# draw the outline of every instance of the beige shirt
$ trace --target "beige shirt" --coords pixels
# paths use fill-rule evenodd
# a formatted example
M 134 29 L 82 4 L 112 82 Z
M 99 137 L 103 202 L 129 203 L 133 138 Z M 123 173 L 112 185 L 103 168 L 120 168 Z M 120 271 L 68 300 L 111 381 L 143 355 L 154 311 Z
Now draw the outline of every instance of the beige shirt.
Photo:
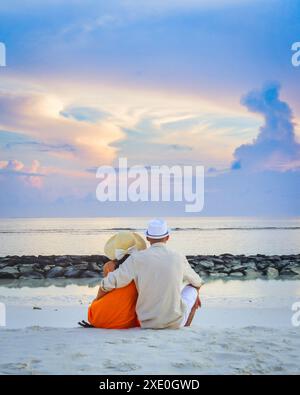
M 134 279 L 138 292 L 138 298 L 136 308 L 138 318 L 143 328 L 179 328 L 187 308 L 181 297 L 181 290 L 185 284 L 190 284 L 196 287 L 200 287 L 202 283 L 200 276 L 193 270 L 184 256 L 168 249 L 165 243 L 158 242 L 154 244 L 146 250 L 140 251 L 133 254 L 122 263 L 118 269 L 110 273 L 101 282 L 101 288 L 105 291 L 109 291 L 115 288 L 120 288 L 127 285 Z

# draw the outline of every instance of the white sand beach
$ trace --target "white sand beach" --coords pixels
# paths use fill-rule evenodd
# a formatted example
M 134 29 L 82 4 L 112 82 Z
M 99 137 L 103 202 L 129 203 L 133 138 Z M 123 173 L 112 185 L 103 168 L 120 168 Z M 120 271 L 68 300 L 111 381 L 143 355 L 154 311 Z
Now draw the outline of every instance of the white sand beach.
M 0 300 L 7 305 L 7 326 L 0 329 L 1 348 L 0 361 L 0 374 L 214 374 L 300 374 L 300 328 L 292 326 L 291 319 L 293 314 L 291 307 L 293 303 L 300 300 L 300 281 L 264 280 L 243 281 L 237 280 L 224 281 L 216 280 L 205 284 L 201 297 L 204 306 L 197 314 L 192 327 L 178 330 L 143 330 L 139 329 L 121 330 L 82 329 L 77 327 L 77 321 L 86 317 L 86 309 L 96 290 L 95 284 L 88 286 L 82 283 L 63 286 L 62 282 L 45 287 L 45 283 L 16 288 L 13 284 L 0 285 Z

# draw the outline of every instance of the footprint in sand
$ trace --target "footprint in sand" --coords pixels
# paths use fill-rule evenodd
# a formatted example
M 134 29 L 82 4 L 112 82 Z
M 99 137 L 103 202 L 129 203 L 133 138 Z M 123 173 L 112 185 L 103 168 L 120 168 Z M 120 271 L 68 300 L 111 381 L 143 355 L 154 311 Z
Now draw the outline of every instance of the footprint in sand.
M 134 363 L 124 361 L 122 362 L 116 362 L 109 360 L 104 360 L 102 366 L 107 369 L 111 369 L 116 371 L 125 372 L 133 371 L 141 368 L 141 366 Z
M 82 358 L 87 357 L 87 354 L 82 353 L 78 352 L 71 354 L 71 357 L 74 358 Z
M 23 362 L 1 364 L 0 367 L 0 372 L 3 374 L 19 374 L 26 373 L 24 374 L 30 373 L 34 373 L 33 369 L 35 365 L 39 364 L 41 361 L 37 359 L 31 359 L 31 360 Z
M 188 361 L 176 362 L 172 362 L 171 365 L 172 366 L 176 368 L 182 369 L 187 368 L 189 369 L 194 368 L 199 368 L 203 369 L 204 368 L 208 368 L 212 366 L 212 365 L 209 360 L 204 360 L 200 362 L 198 361 Z

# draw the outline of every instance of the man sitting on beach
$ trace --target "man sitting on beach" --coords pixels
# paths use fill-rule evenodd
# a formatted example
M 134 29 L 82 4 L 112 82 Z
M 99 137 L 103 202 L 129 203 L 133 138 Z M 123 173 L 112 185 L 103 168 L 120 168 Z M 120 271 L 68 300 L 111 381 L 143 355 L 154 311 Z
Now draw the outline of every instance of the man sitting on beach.
M 102 297 L 108 292 L 116 288 L 121 288 L 127 286 L 133 279 L 135 283 L 138 291 L 138 296 L 136 308 L 137 315 L 142 328 L 150 328 L 154 329 L 169 328 L 178 328 L 190 325 L 194 316 L 196 309 L 200 306 L 199 291 L 202 281 L 198 274 L 193 270 L 184 256 L 168 249 L 165 245 L 169 239 L 169 231 L 166 222 L 163 220 L 155 219 L 150 221 L 146 234 L 147 239 L 150 244 L 150 248 L 135 253 L 129 256 L 123 264 L 117 269 L 109 273 L 101 282 L 97 298 L 98 299 Z

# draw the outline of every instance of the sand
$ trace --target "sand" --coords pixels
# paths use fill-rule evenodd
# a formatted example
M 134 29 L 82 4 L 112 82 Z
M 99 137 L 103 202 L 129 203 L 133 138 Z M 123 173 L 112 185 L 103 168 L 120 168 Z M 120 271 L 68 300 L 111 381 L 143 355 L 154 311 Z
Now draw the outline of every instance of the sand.
M 300 327 L 293 327 L 291 323 L 291 304 L 299 299 L 300 286 L 299 281 L 287 282 L 278 281 L 226 282 L 215 281 L 204 288 L 202 296 L 203 308 L 198 312 L 192 327 L 178 330 L 143 330 L 139 329 L 123 330 L 82 329 L 76 327 L 77 320 L 84 318 L 88 301 L 96 289 L 79 286 L 41 288 L 12 288 L 0 287 L 0 301 L 5 301 L 7 308 L 7 328 L 0 328 L 1 351 L 0 356 L 0 374 L 184 374 L 300 374 Z M 42 310 L 33 310 L 33 306 L 38 306 Z
M 203 329 L 195 325 L 194 327 L 175 331 L 132 330 L 120 331 L 30 327 L 26 329 L 1 331 L 1 343 L 0 370 L 2 374 L 164 374 L 282 374 L 289 373 L 300 374 L 300 341 L 299 330 L 273 329 L 254 327 L 248 327 L 240 329 Z

